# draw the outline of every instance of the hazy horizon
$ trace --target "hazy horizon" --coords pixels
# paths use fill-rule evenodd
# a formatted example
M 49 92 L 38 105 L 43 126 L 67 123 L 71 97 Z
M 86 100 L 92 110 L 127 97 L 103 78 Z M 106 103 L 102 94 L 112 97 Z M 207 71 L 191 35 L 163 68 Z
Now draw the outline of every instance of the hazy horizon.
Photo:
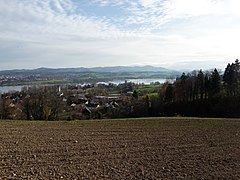
M 240 12 L 238 8 L 240 5 L 240 1 L 236 0 L 139 0 L 133 1 L 121 0 L 12 0 L 2 0 L 0 3 L 0 70 L 23 69 L 35 69 L 40 67 L 57 68 L 92 67 L 148 65 L 176 70 L 188 70 L 201 69 L 205 70 L 215 68 L 224 69 L 228 63 L 234 62 L 239 56 L 238 43 L 240 40 Z
M 172 71 L 184 72 L 184 71 L 188 72 L 201 70 L 204 71 L 211 71 L 215 69 L 216 67 L 209 67 L 208 69 L 200 68 L 192 69 L 194 68 L 185 68 L 180 69 L 166 68 L 162 66 L 152 65 L 123 65 L 119 65 L 117 66 L 92 66 L 86 67 L 82 66 L 76 67 L 43 67 L 27 68 L 20 68 L 4 69 L 0 69 L 0 71 L 6 71 L 23 70 L 29 70 L 46 69 L 71 69 L 84 68 L 88 69 L 95 68 L 106 68 L 123 67 L 143 67 L 150 66 L 154 68 L 161 68 Z M 217 68 L 220 71 L 224 71 L 227 65 L 222 68 Z

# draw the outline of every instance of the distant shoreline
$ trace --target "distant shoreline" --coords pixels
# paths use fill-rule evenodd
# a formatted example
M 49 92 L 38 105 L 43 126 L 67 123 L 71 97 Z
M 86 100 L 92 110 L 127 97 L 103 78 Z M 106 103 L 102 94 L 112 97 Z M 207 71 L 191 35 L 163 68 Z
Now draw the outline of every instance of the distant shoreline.
M 58 85 L 62 86 L 67 85 L 81 85 L 83 86 L 89 84 L 99 84 L 104 83 L 108 84 L 110 83 L 118 85 L 119 84 L 123 84 L 125 81 L 130 82 L 137 84 L 141 84 L 150 85 L 151 83 L 155 83 L 158 82 L 161 84 L 168 80 L 172 81 L 175 79 L 163 78 L 142 78 L 140 79 L 130 79 L 122 80 L 118 79 L 111 81 L 105 81 L 107 82 L 101 81 L 100 83 L 100 81 L 96 83 L 68 83 L 64 83 L 64 82 L 56 84 L 38 84 L 33 82 L 31 85 L 31 83 L 27 84 L 11 85 L 6 85 L 0 86 L 0 93 L 7 93 L 13 91 L 22 91 L 20 90 L 24 87 L 39 86 L 53 86 Z

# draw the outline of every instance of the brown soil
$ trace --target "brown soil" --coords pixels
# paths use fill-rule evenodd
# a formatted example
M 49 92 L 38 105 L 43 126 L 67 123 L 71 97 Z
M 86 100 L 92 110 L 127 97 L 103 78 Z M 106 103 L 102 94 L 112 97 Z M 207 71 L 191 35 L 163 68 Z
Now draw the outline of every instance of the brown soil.
M 240 121 L 236 120 L 185 120 L 126 120 L 78 122 L 0 122 L 0 179 L 240 179 Z

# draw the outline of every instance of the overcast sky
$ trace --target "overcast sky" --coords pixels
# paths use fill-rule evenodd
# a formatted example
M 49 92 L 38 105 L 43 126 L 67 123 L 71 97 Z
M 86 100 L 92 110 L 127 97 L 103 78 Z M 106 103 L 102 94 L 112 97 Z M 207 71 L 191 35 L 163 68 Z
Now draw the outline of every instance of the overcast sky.
M 228 62 L 232 62 L 239 57 L 240 50 L 239 46 L 240 40 L 240 0 L 0 0 L 0 69 L 38 68 L 39 67 L 87 67 L 104 66 L 127 65 L 152 65 L 175 69 L 210 69 L 214 67 L 220 68 L 224 68 Z

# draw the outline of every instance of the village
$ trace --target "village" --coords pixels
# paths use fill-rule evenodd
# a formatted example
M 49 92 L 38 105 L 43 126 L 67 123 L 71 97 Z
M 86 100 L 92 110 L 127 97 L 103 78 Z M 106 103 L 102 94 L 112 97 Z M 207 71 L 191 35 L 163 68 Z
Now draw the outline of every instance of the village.
M 68 87 L 67 92 L 68 95 L 66 97 L 63 92 L 62 94 L 61 92 L 60 97 L 62 97 L 63 102 L 66 102 L 67 108 L 70 113 L 71 111 L 71 118 L 74 119 L 90 119 L 95 118 L 99 119 L 106 118 L 108 113 L 112 112 L 124 105 L 124 102 L 127 102 L 134 98 L 134 93 L 130 87 L 133 85 L 129 82 L 129 89 L 124 88 L 122 92 L 114 93 L 110 93 L 115 91 L 112 89 L 118 87 L 113 85 L 100 84 L 96 84 L 96 86 L 88 86 L 82 87 L 76 86 Z M 62 92 L 61 90 L 58 91 Z
M 125 114 L 120 111 L 132 111 L 133 107 L 129 103 L 133 101 L 145 96 L 150 92 L 146 87 L 150 87 L 152 93 L 156 93 L 159 87 L 159 83 L 152 84 L 152 85 L 136 84 L 126 81 L 125 83 L 116 85 L 116 84 L 99 83 L 95 84 L 75 85 L 31 86 L 25 86 L 19 93 L 18 91 L 5 93 L 1 95 L 0 104 L 0 119 L 16 119 L 39 120 L 65 120 L 98 119 L 107 118 L 117 114 L 121 116 L 119 113 Z M 139 92 L 134 89 L 141 87 L 143 89 L 138 89 Z

